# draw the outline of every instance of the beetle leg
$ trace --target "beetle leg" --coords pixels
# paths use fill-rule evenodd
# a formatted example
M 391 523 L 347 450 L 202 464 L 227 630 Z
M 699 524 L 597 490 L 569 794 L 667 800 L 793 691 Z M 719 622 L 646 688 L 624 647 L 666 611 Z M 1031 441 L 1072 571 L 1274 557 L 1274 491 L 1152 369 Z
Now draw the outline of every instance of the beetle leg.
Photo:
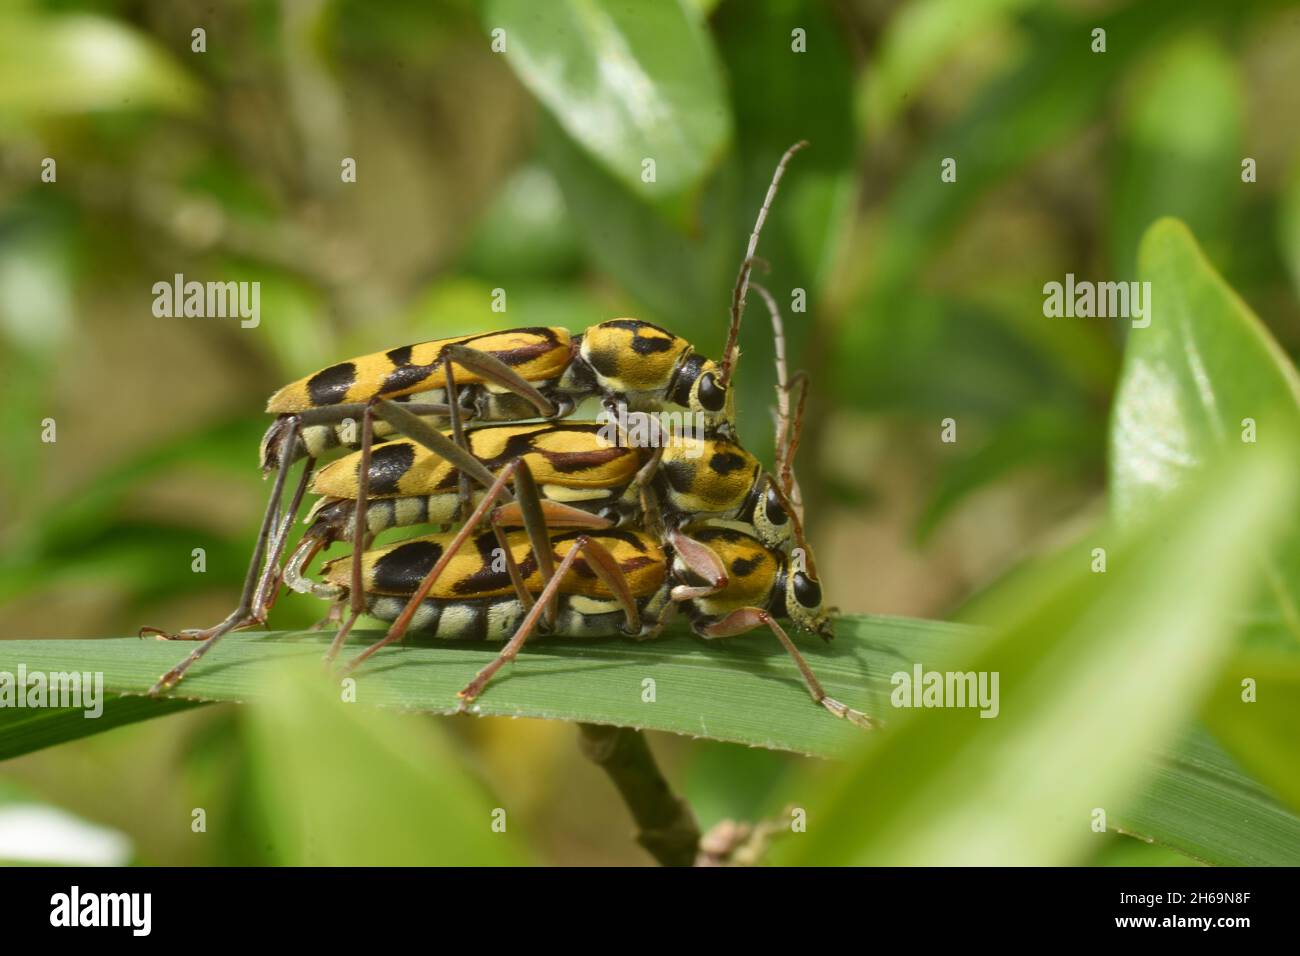
M 424 446 L 447 461 L 461 472 L 472 478 L 485 489 L 493 484 L 494 477 L 489 469 L 453 439 L 449 439 L 440 431 L 430 426 L 400 404 L 381 398 L 374 403 L 375 411 L 397 431 Z
M 367 537 L 367 510 L 369 494 L 369 474 L 372 457 L 374 401 L 367 404 L 362 416 L 362 432 L 358 476 L 358 491 L 353 519 L 353 553 L 351 557 L 351 577 L 349 599 L 349 614 L 343 619 L 326 655 L 326 661 L 332 660 L 332 654 L 336 653 L 357 620 L 366 609 L 366 602 L 362 579 L 363 575 L 362 561 Z
M 729 582 L 723 562 L 712 549 L 676 529 L 672 529 L 667 536 L 674 553 L 694 576 L 705 580 L 703 585 L 677 585 L 672 588 L 672 600 L 680 602 L 709 596 L 723 590 Z
M 454 343 L 443 347 L 443 354 L 448 362 L 453 361 L 462 367 L 528 400 L 537 410 L 540 417 L 551 418 L 559 414 L 559 408 L 533 385 L 495 356 L 464 345 Z
M 737 608 L 720 620 L 696 629 L 697 633 L 704 638 L 711 639 L 735 636 L 765 625 L 770 629 L 793 659 L 800 672 L 805 685 L 813 700 L 835 715 L 865 729 L 875 729 L 883 723 L 828 696 L 807 662 L 799 652 L 789 636 L 769 612 L 755 607 Z
M 458 501 L 454 517 L 460 521 L 471 509 L 469 477 L 463 470 L 457 468 Z M 450 421 L 454 443 L 468 454 L 469 450 L 465 436 L 458 402 L 451 402 Z M 443 364 L 447 394 L 452 396 L 457 394 L 452 361 L 447 361 Z
M 557 596 L 560 584 L 578 558 L 585 555 L 591 568 L 618 599 L 626 615 L 625 629 L 630 635 L 640 631 L 640 616 L 624 575 L 617 562 L 604 546 L 584 535 L 579 537 L 563 558 L 514 635 L 497 656 L 477 674 L 471 683 L 458 693 L 464 706 L 481 695 L 486 685 L 500 668 L 515 659 L 529 637 L 536 629 L 544 608 Z
M 394 620 L 385 636 L 352 659 L 343 670 L 345 674 L 352 671 L 381 648 L 401 639 L 405 634 L 420 605 L 455 555 L 472 534 L 494 503 L 505 491 L 507 482 L 514 476 L 522 461 L 517 459 L 503 468 L 482 500 L 414 592 L 400 615 Z M 353 595 L 359 595 L 364 607 L 365 597 L 360 579 L 360 559 L 354 561 Z M 343 638 L 337 635 L 326 654 L 326 661 L 331 660 L 338 654 Z
M 156 695 L 178 683 L 190 667 L 201 658 L 226 634 L 233 630 L 261 622 L 265 611 L 256 601 L 265 595 L 265 581 L 276 575 L 279 553 L 271 548 L 273 540 L 276 548 L 283 548 L 284 536 L 277 533 L 283 493 L 293 461 L 292 452 L 298 439 L 299 423 L 294 419 L 285 431 L 282 439 L 276 476 L 244 582 L 238 607 L 222 622 L 210 628 L 198 630 L 188 630 L 172 635 L 152 627 L 141 628 L 140 634 L 152 633 L 167 639 L 203 641 L 194 651 L 157 681 L 149 691 L 150 695 Z M 309 459 L 293 498 L 295 511 L 305 491 L 312 463 Z

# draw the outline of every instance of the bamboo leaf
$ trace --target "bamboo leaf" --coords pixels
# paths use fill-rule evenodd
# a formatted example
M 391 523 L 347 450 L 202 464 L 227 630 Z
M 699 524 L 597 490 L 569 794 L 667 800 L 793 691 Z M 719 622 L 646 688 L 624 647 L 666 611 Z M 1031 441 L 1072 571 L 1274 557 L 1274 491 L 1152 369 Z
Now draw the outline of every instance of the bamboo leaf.
M 862 738 L 809 701 L 785 655 L 758 635 L 707 645 L 680 634 L 653 643 L 541 641 L 492 684 L 477 713 L 614 723 L 830 757 L 842 756 Z M 13 671 L 21 661 L 31 670 L 101 669 L 109 695 L 101 720 L 85 720 L 80 711 L 0 709 L 0 759 L 207 701 L 260 701 L 286 660 L 316 666 L 326 639 L 318 633 L 233 634 L 179 688 L 188 700 L 115 696 L 123 691 L 139 695 L 186 650 L 180 645 L 131 639 L 0 642 L 0 671 Z M 1216 863 L 1274 863 L 1300 859 L 1300 818 L 1285 809 L 1202 736 L 1186 747 L 1150 755 L 1146 771 L 1155 779 L 1151 790 L 1114 820 L 1125 831 Z M 888 703 L 891 676 L 914 663 L 952 659 L 979 638 L 980 630 L 955 624 L 882 617 L 849 617 L 837 621 L 837 639 L 832 646 L 805 645 L 803 650 L 829 691 L 889 721 L 875 736 L 893 735 L 897 717 Z M 412 646 L 381 653 L 374 667 L 358 673 L 358 702 L 437 714 L 454 710 L 454 695 L 493 654 L 493 650 L 464 645 Z M 656 704 L 641 702 L 644 678 L 654 677 Z M 351 648 L 380 636 L 373 632 L 357 634 Z
M 522 716 L 631 726 L 821 756 L 846 752 L 862 733 L 812 703 L 791 660 L 769 634 L 757 631 L 730 641 L 707 643 L 680 633 L 648 642 L 540 640 L 528 647 L 513 666 L 499 674 L 473 708 L 480 715 Z M 935 653 L 967 632 L 961 626 L 893 618 L 849 618 L 840 622 L 838 638 L 829 646 L 814 638 L 798 639 L 802 650 L 830 695 L 876 715 L 888 706 L 888 676 L 922 650 Z M 412 644 L 385 649 L 356 674 L 359 703 L 439 714 L 456 713 L 458 693 L 495 654 L 497 649 L 452 642 L 436 646 Z M 188 645 L 135 639 L 0 641 L 0 670 L 15 671 L 20 661 L 30 671 L 102 670 L 106 691 L 141 695 L 189 650 Z M 194 701 L 253 700 L 271 672 L 286 660 L 319 660 L 330 636 L 319 632 L 232 634 L 190 672 L 172 695 Z M 380 632 L 360 632 L 350 639 L 346 655 L 381 637 Z M 647 702 L 647 679 L 653 680 L 653 702 Z

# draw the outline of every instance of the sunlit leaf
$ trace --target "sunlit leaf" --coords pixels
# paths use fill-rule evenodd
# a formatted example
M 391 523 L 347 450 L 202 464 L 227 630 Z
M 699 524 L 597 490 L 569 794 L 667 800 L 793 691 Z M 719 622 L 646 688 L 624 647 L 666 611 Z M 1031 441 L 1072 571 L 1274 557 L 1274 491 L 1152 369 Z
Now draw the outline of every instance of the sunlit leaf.
M 484 865 L 525 863 L 527 840 L 511 827 L 507 812 L 477 784 L 438 726 L 346 702 L 340 692 L 319 679 L 319 668 L 301 659 L 290 665 L 284 661 L 264 675 L 271 683 L 253 698 L 246 727 L 273 856 L 284 865 Z M 504 831 L 493 830 L 494 813 L 503 814 Z
M 1231 641 L 1230 611 L 1252 585 L 1251 549 L 1272 530 L 1291 502 L 1287 461 L 1274 453 L 1222 473 L 1139 532 L 1124 535 L 1104 530 L 998 591 L 984 611 L 1000 624 L 980 650 L 939 660 L 920 659 L 926 668 L 999 675 L 998 710 L 994 719 L 982 719 L 979 710 L 955 707 L 901 711 L 894 731 L 867 742 L 843 770 L 791 796 L 808 811 L 808 832 L 789 844 L 792 861 L 891 865 L 1048 864 L 1079 862 L 1088 851 L 1098 810 L 1114 814 L 1137 796 L 1153 750 L 1169 745 L 1191 716 Z M 1106 547 L 1106 573 L 1093 571 L 1092 546 Z
M 730 136 L 730 123 L 717 60 L 698 11 L 679 0 L 657 3 L 637 3 L 624 0 L 557 0 L 541 4 L 525 0 L 489 0 L 483 20 L 488 31 L 504 29 L 505 58 L 532 93 L 547 107 L 567 133 L 623 184 L 654 203 L 680 193 L 698 183 L 718 159 Z M 643 161 L 654 160 L 655 182 L 643 182 Z
M 1223 458 L 1253 458 L 1269 448 L 1288 447 L 1300 433 L 1300 376 L 1259 319 L 1215 271 L 1184 224 L 1171 218 L 1154 223 L 1143 239 L 1139 255 L 1139 278 L 1151 284 L 1150 325 L 1130 331 L 1122 375 L 1112 414 L 1110 485 L 1112 510 L 1120 520 L 1136 520 L 1212 463 Z M 1285 533 L 1264 566 L 1269 584 L 1267 610 L 1300 636 L 1297 595 L 1300 584 L 1300 524 L 1292 517 L 1285 521 Z
M 198 87 L 173 59 L 128 26 L 92 15 L 43 16 L 37 17 L 21 14 L 0 16 L 0 117 L 11 113 L 22 116 L 153 107 L 172 110 L 192 109 L 200 96 Z

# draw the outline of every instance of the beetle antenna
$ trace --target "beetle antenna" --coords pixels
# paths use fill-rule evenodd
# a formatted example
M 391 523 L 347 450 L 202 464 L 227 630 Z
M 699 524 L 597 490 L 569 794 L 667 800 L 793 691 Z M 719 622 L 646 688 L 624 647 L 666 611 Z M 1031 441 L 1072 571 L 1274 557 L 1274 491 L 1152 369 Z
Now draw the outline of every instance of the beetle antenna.
M 751 286 L 762 298 L 770 314 L 773 329 L 776 373 L 777 378 L 776 389 L 777 400 L 775 446 L 775 473 L 779 475 L 783 470 L 786 437 L 789 429 L 789 412 L 788 369 L 786 359 L 786 341 L 783 322 L 778 306 L 774 298 L 766 287 L 754 281 Z
M 764 201 L 758 215 L 749 240 L 745 257 L 742 262 L 733 291 L 731 307 L 731 318 L 727 341 L 721 361 L 720 383 L 724 388 L 729 384 L 738 356 L 738 340 L 740 325 L 759 238 L 786 167 L 793 154 L 809 145 L 806 140 L 801 140 L 787 149 L 777 164 Z
M 809 378 L 805 372 L 799 371 L 791 379 L 789 385 L 791 391 L 798 389 L 798 395 L 792 420 L 787 417 L 787 429 L 783 439 L 784 452 L 780 460 L 782 490 L 786 492 L 802 516 L 802 501 L 800 489 L 793 468 L 794 459 L 799 445 L 809 389 Z

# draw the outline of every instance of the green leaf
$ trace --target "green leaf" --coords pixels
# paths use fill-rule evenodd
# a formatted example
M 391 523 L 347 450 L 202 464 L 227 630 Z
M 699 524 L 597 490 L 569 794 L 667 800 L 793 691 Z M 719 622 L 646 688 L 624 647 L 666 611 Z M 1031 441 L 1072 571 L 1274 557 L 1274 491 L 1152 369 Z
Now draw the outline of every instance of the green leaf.
M 1300 376 L 1265 327 L 1208 262 L 1185 225 L 1174 219 L 1161 219 L 1144 236 L 1139 255 L 1140 279 L 1151 283 L 1150 327 L 1131 329 L 1112 415 L 1110 477 L 1111 506 L 1120 521 L 1136 520 L 1216 460 L 1255 457 L 1270 447 L 1290 447 L 1300 435 Z M 1291 517 L 1278 548 L 1265 566 L 1270 585 L 1266 611 L 1300 635 L 1296 589 L 1300 581 L 1300 525 Z M 1246 440 L 1253 426 L 1254 441 Z
M 115 21 L 88 15 L 35 17 L 24 14 L 0 16 L 0 115 L 28 116 L 148 107 L 185 111 L 195 106 L 201 94 L 197 86 L 176 62 L 135 31 Z
M 566 132 L 625 186 L 653 203 L 683 193 L 699 183 L 720 156 L 732 132 L 718 63 L 698 10 L 680 2 L 641 3 L 624 0 L 556 0 L 542 4 L 526 0 L 489 0 L 483 21 L 487 30 L 505 29 L 505 58 L 527 88 L 547 107 Z M 655 160 L 656 182 L 642 182 L 642 162 L 648 158 Z
M 1249 648 L 1237 652 L 1223 670 L 1222 678 L 1207 703 L 1205 719 L 1209 727 L 1247 769 L 1268 783 L 1295 809 L 1300 809 L 1300 655 L 1270 648 Z
M 1254 456 L 1267 447 L 1286 446 L 1300 431 L 1300 376 L 1262 323 L 1220 277 L 1183 224 L 1166 218 L 1153 225 L 1141 242 L 1140 277 L 1151 282 L 1153 306 L 1150 327 L 1131 331 L 1113 415 L 1111 446 L 1112 507 L 1120 519 L 1134 520 L 1216 461 Z M 1282 523 L 1280 546 L 1252 559 L 1262 561 L 1269 586 L 1258 602 L 1251 623 L 1253 645 L 1234 656 L 1206 708 L 1206 721 L 1231 753 L 1294 806 L 1300 806 L 1300 719 L 1297 712 L 1297 571 L 1300 567 L 1300 526 L 1292 516 Z M 1243 702 L 1241 679 L 1254 678 L 1258 701 Z M 1248 420 L 1254 423 L 1255 442 L 1244 441 Z
M 9 758 L 126 725 L 201 706 L 200 702 L 177 699 L 156 700 L 149 698 L 106 693 L 103 702 L 103 713 L 97 717 L 88 717 L 84 709 L 0 707 L 0 761 Z M 65 661 L 63 666 L 48 668 L 53 671 L 86 670 L 73 662 Z M 16 665 L 5 663 L 3 667 L 16 674 Z
M 505 832 L 493 831 L 493 810 L 498 804 L 477 784 L 439 726 L 343 701 L 339 691 L 322 681 L 316 661 L 279 659 L 275 668 L 262 671 L 263 688 L 252 697 L 246 727 L 271 853 L 282 865 L 515 865 L 527 862 L 521 849 L 530 841 L 520 839 L 507 818 Z
M 957 659 L 955 670 L 999 675 L 1000 705 L 996 719 L 981 719 L 976 710 L 957 708 L 907 710 L 893 731 L 868 742 L 847 766 L 811 791 L 793 795 L 795 803 L 808 808 L 808 833 L 790 844 L 791 861 L 824 864 L 924 865 L 1007 864 L 1049 865 L 1083 860 L 1090 848 L 1095 808 L 1114 813 L 1133 799 L 1150 769 L 1150 752 L 1167 744 L 1192 715 L 1232 637 L 1227 616 L 1253 583 L 1249 551 L 1275 527 L 1291 500 L 1287 459 L 1270 453 L 1219 473 L 1136 535 L 1103 531 L 999 592 L 988 606 L 1001 626 L 976 653 L 922 662 L 929 670 Z M 1101 544 L 1108 551 L 1108 571 L 1093 573 L 1091 548 Z
M 528 646 L 517 662 L 497 677 L 474 706 L 475 714 L 521 716 L 632 726 L 809 754 L 828 755 L 846 752 L 862 733 L 812 703 L 791 660 L 767 631 L 756 631 L 734 640 L 707 642 L 679 633 L 647 642 L 542 640 Z M 837 639 L 828 645 L 812 637 L 797 642 L 829 694 L 876 715 L 888 707 L 888 676 L 904 661 L 900 647 L 934 653 L 967 631 L 956 625 L 892 618 L 849 618 L 839 622 Z M 357 674 L 359 700 L 366 704 L 443 714 L 457 711 L 457 693 L 497 651 L 454 642 L 440 645 L 412 644 L 383 650 Z M 186 645 L 161 641 L 108 640 L 0 641 L 0 671 L 24 662 L 29 670 L 102 670 L 107 691 L 142 694 L 189 650 Z M 230 635 L 189 674 L 173 695 L 201 701 L 254 699 L 269 670 L 286 659 L 319 660 L 330 635 L 317 632 Z M 382 635 L 363 631 L 351 638 L 346 653 L 353 653 Z M 655 680 L 655 702 L 643 702 L 645 678 Z
M 1116 830 L 1175 850 L 1197 860 L 1216 865 L 1265 866 L 1295 866 L 1300 860 L 1300 829 L 1296 815 L 1281 805 L 1270 792 L 1248 776 L 1204 731 L 1193 731 L 1175 747 L 1162 750 L 1151 786 L 1136 800 L 1108 815 L 1110 824 Z
M 520 661 L 497 678 L 480 701 L 479 713 L 615 723 L 832 757 L 845 755 L 862 737 L 809 702 L 787 657 L 760 635 L 707 645 L 680 635 L 648 643 L 544 641 L 525 651 Z M 1211 745 L 1199 745 L 1192 751 L 1152 756 L 1147 771 L 1157 782 L 1136 806 L 1115 818 L 1125 830 L 1201 858 L 1224 863 L 1279 862 L 1300 853 L 1300 819 L 1285 810 Z M 804 646 L 803 651 L 830 692 L 885 717 L 889 724 L 878 735 L 892 734 L 895 718 L 888 706 L 889 676 L 913 664 L 953 658 L 978 638 L 980 631 L 959 625 L 893 618 L 853 617 L 837 621 L 838 638 L 832 647 Z M 358 674 L 359 712 L 368 704 L 434 713 L 450 712 L 457 692 L 493 654 L 493 650 L 449 644 L 432 647 L 412 645 L 395 649 Z M 0 670 L 14 670 L 19 660 L 31 669 L 64 670 L 73 668 L 103 670 L 108 690 L 140 693 L 183 654 L 185 646 L 128 639 L 91 641 L 0 641 Z M 302 660 L 314 668 L 326 640 L 320 634 L 233 634 L 182 683 L 180 692 L 196 701 L 245 701 L 257 698 L 285 660 Z M 167 713 L 182 700 L 111 696 L 101 720 L 85 720 L 77 710 L 42 711 L 39 736 L 18 728 L 11 739 L 6 721 L 34 712 L 0 709 L 0 759 L 146 717 Z M 648 676 L 656 680 L 656 704 L 641 703 L 642 681 Z M 351 646 L 379 637 L 362 633 Z

